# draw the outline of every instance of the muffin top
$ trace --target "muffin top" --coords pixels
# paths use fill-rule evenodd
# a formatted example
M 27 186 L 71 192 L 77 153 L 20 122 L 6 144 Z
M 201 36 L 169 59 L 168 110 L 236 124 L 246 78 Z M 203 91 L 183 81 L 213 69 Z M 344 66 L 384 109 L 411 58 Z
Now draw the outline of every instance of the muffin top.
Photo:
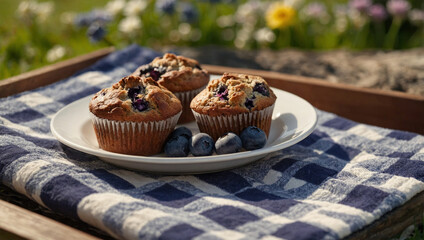
M 151 77 L 143 78 L 135 76 L 129 76 L 123 78 L 112 86 L 101 90 L 93 97 L 89 104 L 89 110 L 98 117 L 111 120 L 122 121 L 144 122 L 145 121 L 158 121 L 166 119 L 175 115 L 181 111 L 182 107 L 180 102 L 176 96 L 168 90 L 160 86 Z
M 233 73 L 226 73 L 219 79 L 215 79 L 210 82 L 207 87 L 192 100 L 190 107 L 195 111 L 202 114 L 206 114 L 212 116 L 227 115 L 252 112 L 253 111 L 261 110 L 274 104 L 276 100 L 276 96 L 270 88 L 265 80 L 258 76 Z
M 173 54 L 168 53 L 161 57 L 156 58 L 150 63 L 141 66 L 131 75 L 145 77 L 150 77 L 157 81 L 158 84 L 173 92 L 182 92 L 197 89 L 206 85 L 209 80 L 209 76 L 208 72 L 200 67 L 199 63 L 195 60 L 181 56 L 177 56 Z

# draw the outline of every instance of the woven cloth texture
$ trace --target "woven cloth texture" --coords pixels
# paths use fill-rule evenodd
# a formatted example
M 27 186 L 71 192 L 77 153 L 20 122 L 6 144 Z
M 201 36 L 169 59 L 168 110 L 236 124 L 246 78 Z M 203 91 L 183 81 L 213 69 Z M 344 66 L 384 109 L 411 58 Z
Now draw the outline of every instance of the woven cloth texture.
M 368 225 L 389 211 L 399 206 L 424 189 L 424 137 L 418 134 L 381 128 L 357 123 L 330 113 L 318 110 L 319 122 L 314 132 L 300 143 L 268 155 L 264 158 L 246 166 L 221 172 L 195 175 L 169 176 L 126 170 L 104 162 L 94 156 L 80 152 L 59 143 L 50 132 L 50 121 L 56 112 L 71 102 L 95 93 L 134 71 L 140 65 L 150 62 L 158 53 L 146 48 L 133 45 L 109 55 L 90 67 L 65 80 L 41 88 L 0 99 L 0 171 L 2 183 L 42 205 L 73 218 L 78 218 L 109 233 L 113 237 L 127 239 L 340 239 Z

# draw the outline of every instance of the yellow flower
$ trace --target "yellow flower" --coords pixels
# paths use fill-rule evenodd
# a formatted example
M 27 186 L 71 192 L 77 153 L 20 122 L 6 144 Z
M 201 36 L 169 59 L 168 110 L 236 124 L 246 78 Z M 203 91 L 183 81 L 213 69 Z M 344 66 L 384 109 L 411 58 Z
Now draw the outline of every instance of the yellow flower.
M 272 29 L 278 29 L 276 28 L 282 29 L 286 28 L 294 23 L 295 19 L 296 12 L 295 9 L 280 2 L 276 2 L 272 4 L 271 4 L 268 9 L 266 13 L 266 21 L 268 26 Z

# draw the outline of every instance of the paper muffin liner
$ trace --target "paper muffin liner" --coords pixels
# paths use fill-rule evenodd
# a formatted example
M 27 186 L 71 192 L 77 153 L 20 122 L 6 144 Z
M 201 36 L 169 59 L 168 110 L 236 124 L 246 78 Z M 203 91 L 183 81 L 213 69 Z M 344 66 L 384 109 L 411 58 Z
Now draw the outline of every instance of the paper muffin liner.
M 126 154 L 147 156 L 159 153 L 162 151 L 164 143 L 169 135 L 174 129 L 181 114 L 181 111 L 179 113 L 167 119 L 159 121 L 140 122 L 120 121 L 110 120 L 98 117 L 93 114 L 91 114 L 92 123 L 95 131 L 99 147 L 107 151 Z
M 195 120 L 195 119 L 191 110 L 190 105 L 191 102 L 193 98 L 203 90 L 207 85 L 206 85 L 202 87 L 191 91 L 179 92 L 173 92 L 176 97 L 181 101 L 182 107 L 182 113 L 178 123 L 185 123 L 190 122 Z
M 200 131 L 208 134 L 215 140 L 217 139 L 226 133 L 233 132 L 238 135 L 242 132 L 243 129 L 249 126 L 255 126 L 263 130 L 268 137 L 271 124 L 274 104 L 262 110 L 245 113 L 231 115 L 213 116 L 209 116 L 205 114 L 201 114 L 196 112 L 192 110 L 193 113 Z

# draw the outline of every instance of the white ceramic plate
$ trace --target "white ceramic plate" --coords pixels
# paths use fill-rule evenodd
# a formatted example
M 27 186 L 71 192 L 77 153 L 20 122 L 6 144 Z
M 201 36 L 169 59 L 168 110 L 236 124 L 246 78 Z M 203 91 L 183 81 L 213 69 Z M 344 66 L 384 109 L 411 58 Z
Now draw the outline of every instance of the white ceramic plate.
M 315 128 L 317 121 L 317 115 L 315 109 L 308 102 L 301 98 L 288 92 L 273 88 L 273 90 L 277 97 L 269 137 L 265 147 L 257 150 L 240 152 L 231 154 L 196 157 L 191 156 L 180 158 L 167 157 L 163 155 L 147 156 L 143 156 L 129 155 L 109 152 L 99 148 L 89 114 L 88 105 L 92 96 L 85 97 L 66 106 L 56 113 L 51 122 L 51 130 L 54 136 L 62 143 L 70 147 L 86 153 L 94 155 L 107 162 L 126 168 L 145 171 L 172 174 L 181 174 L 211 172 L 232 168 L 246 164 L 259 159 L 269 153 L 286 148 L 295 144 L 309 135 Z M 184 125 L 192 130 L 194 134 L 199 132 L 195 121 Z

